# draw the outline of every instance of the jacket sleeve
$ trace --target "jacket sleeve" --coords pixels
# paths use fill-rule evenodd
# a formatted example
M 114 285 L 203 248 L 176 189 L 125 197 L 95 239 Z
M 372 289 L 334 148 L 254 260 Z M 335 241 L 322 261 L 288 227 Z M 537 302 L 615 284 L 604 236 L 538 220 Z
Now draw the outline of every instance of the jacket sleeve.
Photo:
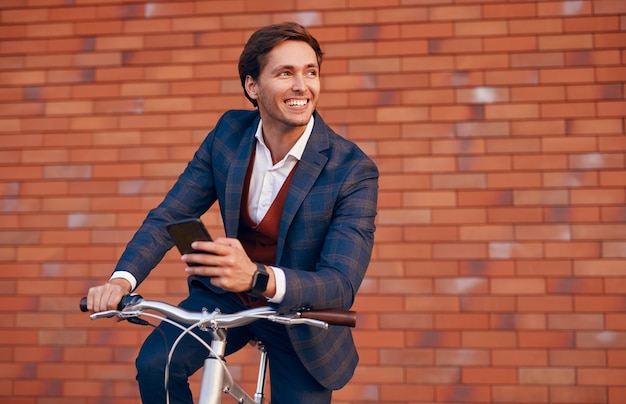
M 166 223 L 190 217 L 199 217 L 210 208 L 216 199 L 211 159 L 211 151 L 215 131 L 211 131 L 196 152 L 193 158 L 159 205 L 150 211 L 141 225 L 127 245 L 116 266 L 115 271 L 126 271 L 133 275 L 139 284 L 145 279 L 153 268 L 160 262 L 167 251 L 173 247 L 173 243 L 166 229 Z

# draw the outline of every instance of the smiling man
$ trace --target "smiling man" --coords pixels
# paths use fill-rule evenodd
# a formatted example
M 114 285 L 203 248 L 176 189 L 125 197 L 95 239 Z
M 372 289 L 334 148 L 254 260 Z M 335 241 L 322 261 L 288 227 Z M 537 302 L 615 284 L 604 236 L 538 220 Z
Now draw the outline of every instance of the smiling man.
M 123 296 L 137 288 L 174 244 L 166 230 L 167 223 L 188 218 L 198 218 L 218 201 L 227 236 L 210 242 L 194 242 L 194 249 L 211 254 L 189 254 L 182 256 L 184 275 L 188 276 L 189 296 L 179 306 L 192 311 L 217 308 L 226 313 L 261 305 L 271 305 L 284 314 L 304 308 L 348 310 L 352 305 L 369 263 L 372 251 L 378 187 L 378 171 L 374 163 L 353 143 L 341 137 L 325 124 L 316 109 L 320 91 L 320 71 L 323 54 L 317 40 L 303 27 L 295 23 L 283 23 L 262 28 L 254 33 L 245 45 L 239 61 L 239 74 L 245 95 L 257 109 L 250 111 L 227 111 L 200 146 L 185 170 L 160 204 L 152 210 L 127 246 L 109 281 L 88 291 L 88 307 L 95 312 L 114 308 Z M 265 321 L 258 321 L 246 327 L 228 330 L 227 354 L 237 351 L 253 337 L 263 342 L 269 355 L 272 403 L 330 403 L 333 390 L 343 387 L 352 377 L 359 357 L 348 327 L 331 327 L 325 331 L 303 326 L 290 327 Z M 171 325 L 161 324 L 145 341 L 137 359 L 138 379 L 142 402 L 151 404 L 166 403 L 166 395 L 163 384 L 168 352 L 181 331 Z M 207 354 L 206 349 L 193 338 L 185 337 L 175 350 L 169 372 L 170 403 L 193 403 L 187 378 L 201 367 Z

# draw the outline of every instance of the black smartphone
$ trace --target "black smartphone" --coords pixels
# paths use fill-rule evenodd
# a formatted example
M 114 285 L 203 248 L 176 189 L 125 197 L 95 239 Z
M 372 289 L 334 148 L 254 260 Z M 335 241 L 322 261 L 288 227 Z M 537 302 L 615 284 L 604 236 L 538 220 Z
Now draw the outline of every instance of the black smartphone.
M 181 255 L 189 253 L 206 253 L 204 252 L 194 250 L 190 245 L 195 241 L 212 241 L 212 238 L 200 219 L 192 218 L 170 223 L 166 226 L 167 230 L 175 244 Z

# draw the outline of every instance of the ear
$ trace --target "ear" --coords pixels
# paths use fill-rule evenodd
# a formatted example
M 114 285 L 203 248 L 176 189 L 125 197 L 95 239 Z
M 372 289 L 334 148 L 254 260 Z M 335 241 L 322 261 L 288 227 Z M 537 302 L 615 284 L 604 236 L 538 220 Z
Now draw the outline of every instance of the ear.
M 249 75 L 247 75 L 245 79 L 245 89 L 247 93 L 250 98 L 256 100 L 258 97 L 258 91 L 257 82 Z

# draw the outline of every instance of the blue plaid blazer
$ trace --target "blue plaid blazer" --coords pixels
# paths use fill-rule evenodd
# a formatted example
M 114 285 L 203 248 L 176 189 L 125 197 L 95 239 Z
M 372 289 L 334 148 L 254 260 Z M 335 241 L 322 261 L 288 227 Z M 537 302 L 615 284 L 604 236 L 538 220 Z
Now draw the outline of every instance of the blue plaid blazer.
M 333 132 L 316 112 L 312 133 L 289 189 L 281 219 L 275 266 L 281 267 L 286 274 L 287 292 L 283 301 L 276 308 L 281 312 L 290 312 L 301 308 L 350 310 L 368 266 L 373 246 L 378 188 L 378 171 L 374 163 L 356 145 Z M 152 210 L 123 253 L 115 270 L 129 271 L 141 283 L 173 245 L 165 229 L 167 223 L 189 217 L 198 217 L 218 201 L 227 237 L 236 237 L 240 214 L 239 210 L 245 173 L 256 140 L 254 136 L 260 117 L 258 111 L 229 111 L 223 115 L 205 139 L 186 168 L 160 205 Z M 312 375 L 325 387 L 335 389 L 343 387 L 353 375 L 358 359 L 350 328 L 345 327 L 329 327 L 328 331 L 305 326 L 297 326 L 289 328 L 289 335 L 300 358 Z

